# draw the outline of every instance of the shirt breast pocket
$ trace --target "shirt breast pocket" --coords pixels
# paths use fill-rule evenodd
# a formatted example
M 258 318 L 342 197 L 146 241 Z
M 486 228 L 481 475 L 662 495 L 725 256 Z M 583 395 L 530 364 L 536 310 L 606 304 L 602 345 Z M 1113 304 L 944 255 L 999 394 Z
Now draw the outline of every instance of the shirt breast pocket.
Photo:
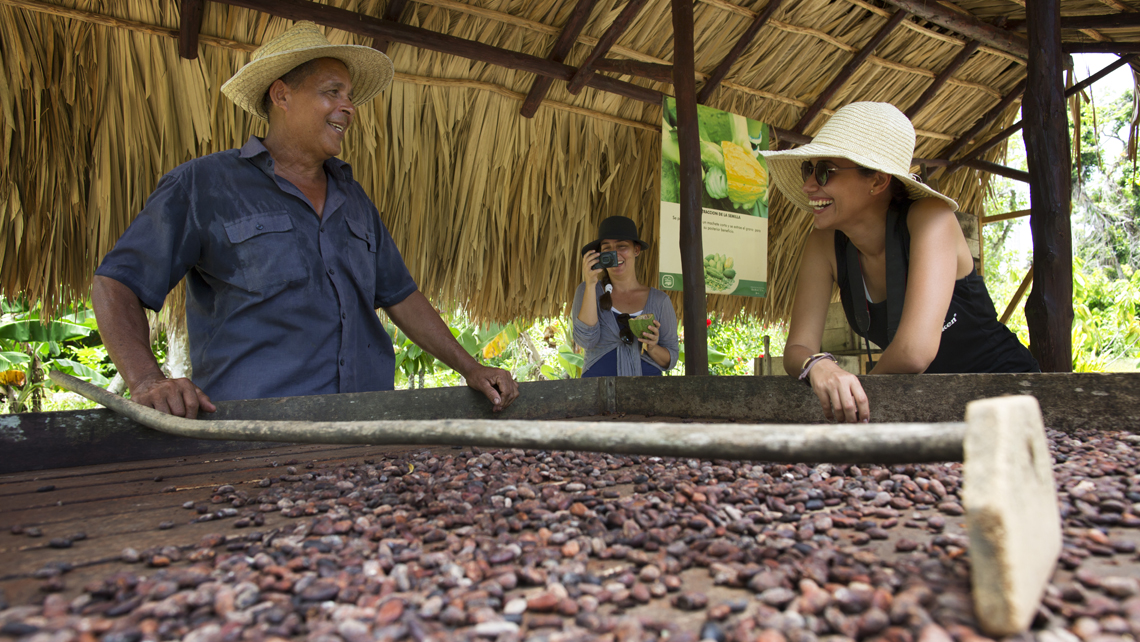
M 268 212 L 225 223 L 226 234 L 242 267 L 237 274 L 239 282 L 234 284 L 250 292 L 267 293 L 281 289 L 285 284 L 306 279 L 308 275 L 300 255 L 300 247 L 290 216 L 285 213 Z
M 352 217 L 345 218 L 349 233 L 344 256 L 349 268 L 356 278 L 356 282 L 368 299 L 372 300 L 375 295 L 377 255 L 377 242 L 376 233 L 364 222 Z

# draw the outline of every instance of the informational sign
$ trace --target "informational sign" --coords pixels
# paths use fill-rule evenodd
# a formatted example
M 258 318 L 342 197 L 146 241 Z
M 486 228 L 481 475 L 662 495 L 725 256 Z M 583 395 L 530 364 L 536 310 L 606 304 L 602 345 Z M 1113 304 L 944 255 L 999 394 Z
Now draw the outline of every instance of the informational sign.
M 702 230 L 704 279 L 707 293 L 766 297 L 767 283 L 768 179 L 766 163 L 756 150 L 768 150 L 768 128 L 762 123 L 734 114 L 698 105 L 702 182 Z M 663 290 L 682 290 L 680 242 L 679 168 L 680 159 L 674 98 L 664 97 L 662 136 L 659 287 Z

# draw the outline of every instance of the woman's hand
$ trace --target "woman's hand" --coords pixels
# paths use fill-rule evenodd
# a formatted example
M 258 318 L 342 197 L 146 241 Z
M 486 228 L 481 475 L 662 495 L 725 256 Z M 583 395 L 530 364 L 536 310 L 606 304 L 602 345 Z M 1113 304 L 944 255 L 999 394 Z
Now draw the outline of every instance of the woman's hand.
M 660 335 L 659 336 L 660 321 L 654 320 L 651 326 L 646 329 L 638 340 L 645 344 L 646 349 L 652 349 L 658 346 Z
M 587 251 L 582 258 L 582 267 L 583 281 L 589 286 L 595 285 L 599 280 L 603 271 L 600 265 L 596 270 L 593 266 L 599 262 L 600 253 L 596 251 Z
M 828 420 L 843 423 L 869 422 L 869 402 L 858 378 L 853 374 L 847 372 L 831 361 L 822 360 L 814 365 L 809 373 L 808 379 L 821 404 L 825 416 Z

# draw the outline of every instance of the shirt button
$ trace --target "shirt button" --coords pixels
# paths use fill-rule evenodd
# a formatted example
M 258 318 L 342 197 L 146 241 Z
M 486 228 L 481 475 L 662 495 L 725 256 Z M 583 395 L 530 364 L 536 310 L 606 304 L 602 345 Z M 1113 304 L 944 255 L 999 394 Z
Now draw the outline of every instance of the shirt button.
M 342 320 L 346 319 L 347 316 L 346 313 L 342 312 L 341 315 Z
M 335 275 L 335 269 L 329 267 L 328 272 L 331 275 Z
M 339 362 L 340 365 L 343 366 L 345 365 L 345 361 L 342 357 Z
M 264 229 L 264 225 L 262 224 L 257 224 L 256 227 L 257 230 L 262 230 Z

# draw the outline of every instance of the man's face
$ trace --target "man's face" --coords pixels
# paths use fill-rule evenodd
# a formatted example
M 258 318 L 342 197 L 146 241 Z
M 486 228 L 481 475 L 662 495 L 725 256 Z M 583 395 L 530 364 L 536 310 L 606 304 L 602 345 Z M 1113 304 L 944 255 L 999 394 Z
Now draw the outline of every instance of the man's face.
M 354 117 L 355 108 L 351 99 L 352 84 L 347 67 L 341 61 L 330 58 L 316 60 L 316 69 L 302 80 L 296 87 L 286 87 L 287 94 L 282 121 L 290 138 L 302 149 L 309 151 L 323 160 L 340 154 L 344 136 Z

